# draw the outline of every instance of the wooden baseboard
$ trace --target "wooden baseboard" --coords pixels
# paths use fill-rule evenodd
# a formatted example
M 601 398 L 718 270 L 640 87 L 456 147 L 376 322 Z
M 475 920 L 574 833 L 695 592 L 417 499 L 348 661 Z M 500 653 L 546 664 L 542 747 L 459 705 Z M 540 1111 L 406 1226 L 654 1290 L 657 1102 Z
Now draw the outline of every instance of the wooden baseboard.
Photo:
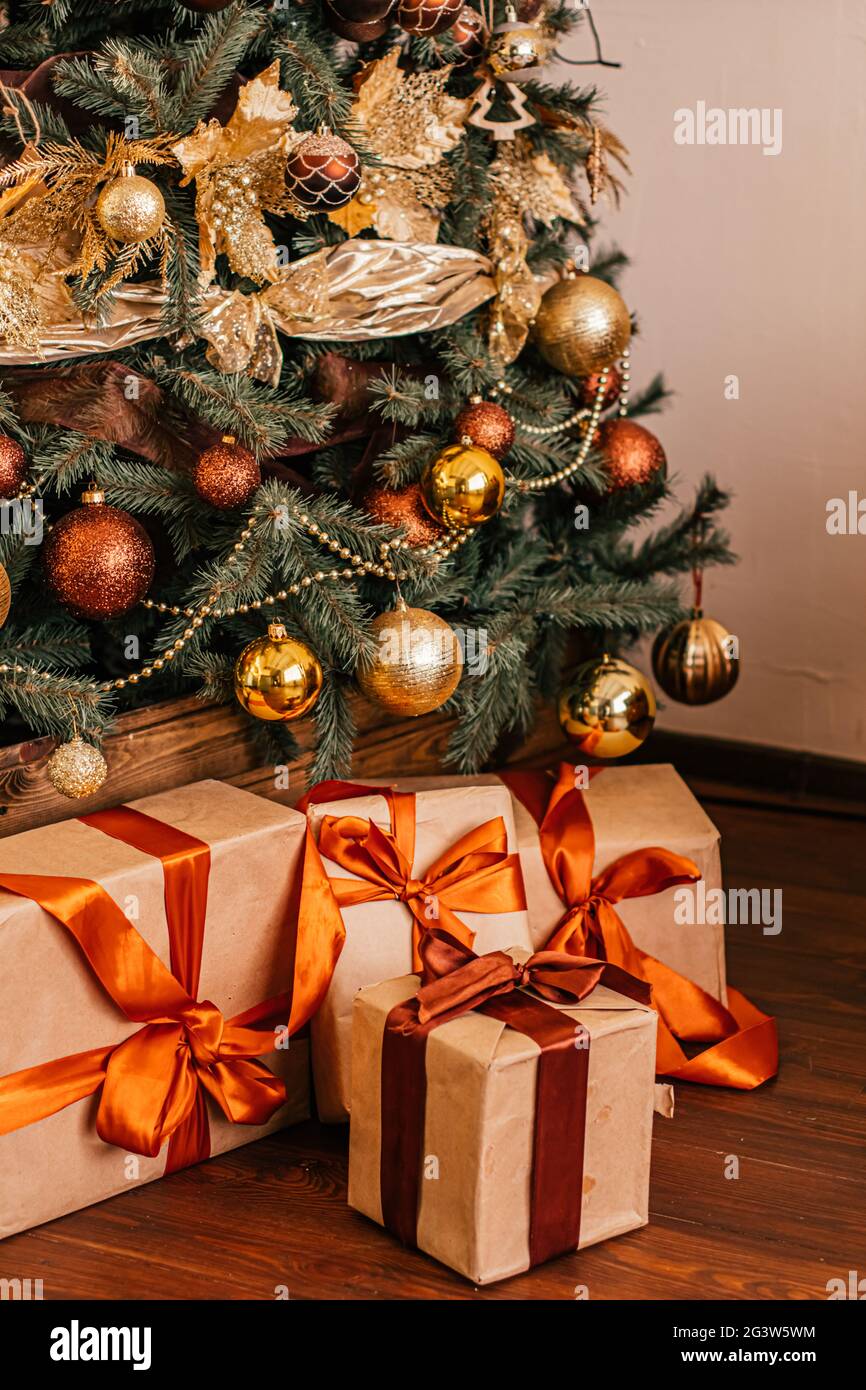
M 747 795 L 749 800 L 759 800 L 792 808 L 815 809 L 866 817 L 866 763 L 817 755 L 806 752 L 657 729 L 648 742 L 631 760 L 643 762 L 672 762 L 686 779 L 727 788 Z

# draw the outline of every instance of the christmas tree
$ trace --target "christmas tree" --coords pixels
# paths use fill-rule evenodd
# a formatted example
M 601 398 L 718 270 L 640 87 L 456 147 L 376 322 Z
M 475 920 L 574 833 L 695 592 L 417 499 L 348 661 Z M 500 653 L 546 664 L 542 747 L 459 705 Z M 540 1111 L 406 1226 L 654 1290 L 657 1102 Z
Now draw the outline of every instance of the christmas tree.
M 631 393 L 628 346 L 638 322 L 615 289 L 626 258 L 597 241 L 600 208 L 622 192 L 628 153 L 602 120 L 597 88 L 547 80 L 555 54 L 586 14 L 557 0 L 474 8 L 447 0 L 0 0 L 0 497 L 5 498 L 0 553 L 10 604 L 0 636 L 0 708 L 8 741 L 30 731 L 97 743 L 114 716 L 130 704 L 196 689 L 205 699 L 239 699 L 276 761 L 293 757 L 292 718 L 310 715 L 317 725 L 316 776 L 348 772 L 353 739 L 352 691 L 405 715 L 443 707 L 456 715 L 448 760 L 468 772 L 491 760 L 503 735 L 527 732 L 540 702 L 598 677 L 598 661 L 683 618 L 679 576 L 732 558 L 714 518 L 728 499 L 708 477 L 684 508 L 636 531 L 668 503 L 672 490 L 660 441 L 637 421 L 657 411 L 668 394 L 660 376 Z

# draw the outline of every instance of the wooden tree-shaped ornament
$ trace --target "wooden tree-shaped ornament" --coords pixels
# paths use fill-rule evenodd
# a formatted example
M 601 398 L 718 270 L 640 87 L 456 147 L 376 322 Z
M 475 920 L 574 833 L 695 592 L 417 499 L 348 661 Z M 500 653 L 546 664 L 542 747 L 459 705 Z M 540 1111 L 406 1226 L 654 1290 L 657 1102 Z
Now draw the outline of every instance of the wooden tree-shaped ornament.
M 489 131 L 495 141 L 513 140 L 518 131 L 536 123 L 535 119 L 526 108 L 527 98 L 517 85 L 509 82 L 496 83 L 489 79 L 484 79 L 472 96 L 472 109 L 467 121 L 477 127 Z M 493 120 L 488 117 L 498 87 L 504 91 L 508 104 L 514 113 L 514 119 Z

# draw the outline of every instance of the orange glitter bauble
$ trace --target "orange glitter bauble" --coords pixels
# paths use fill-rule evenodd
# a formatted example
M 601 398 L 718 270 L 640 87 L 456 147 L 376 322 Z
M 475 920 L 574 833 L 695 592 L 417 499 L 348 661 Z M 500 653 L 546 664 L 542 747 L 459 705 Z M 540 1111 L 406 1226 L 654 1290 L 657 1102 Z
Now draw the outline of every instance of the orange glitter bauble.
M 403 530 L 409 546 L 421 546 L 430 545 L 445 536 L 445 528 L 435 522 L 426 509 L 422 501 L 420 484 L 414 483 L 402 488 L 392 489 L 385 485 L 374 485 L 367 490 L 362 499 L 362 506 L 372 519 L 381 524 Z
M 73 616 L 96 620 L 112 619 L 124 615 L 144 597 L 153 579 L 155 564 L 153 547 L 145 529 L 129 513 L 105 503 L 103 493 L 94 487 L 82 494 L 82 505 L 60 519 L 47 537 L 43 551 L 44 569 L 49 588 Z
M 7 500 L 16 497 L 23 484 L 27 467 L 26 455 L 21 445 L 14 438 L 0 433 L 0 497 Z
M 609 480 L 609 491 L 616 491 L 639 485 L 643 485 L 665 477 L 667 465 L 665 453 L 658 439 L 648 430 L 630 419 L 616 418 L 602 424 L 598 432 L 598 445 L 603 455 L 603 466 Z
M 238 444 L 232 435 L 224 435 L 220 443 L 210 447 L 199 456 L 193 475 L 194 485 L 199 496 L 214 507 L 225 510 L 242 507 L 250 500 L 261 483 L 260 467 L 252 453 Z
M 472 444 L 484 449 L 501 461 L 511 448 L 515 437 L 515 423 L 509 412 L 497 403 L 473 399 L 457 416 L 454 428 L 456 438 L 461 441 L 468 438 Z

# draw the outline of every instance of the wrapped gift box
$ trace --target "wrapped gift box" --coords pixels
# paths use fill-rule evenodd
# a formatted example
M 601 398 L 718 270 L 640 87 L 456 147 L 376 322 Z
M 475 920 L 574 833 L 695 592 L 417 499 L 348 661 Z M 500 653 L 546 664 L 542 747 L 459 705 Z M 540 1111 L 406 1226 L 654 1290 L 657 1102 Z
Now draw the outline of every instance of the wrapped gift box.
M 671 764 L 608 767 L 598 770 L 583 793 L 595 840 L 594 876 L 601 873 L 627 853 L 657 845 L 694 861 L 707 893 L 722 886 L 718 831 Z M 717 922 L 676 922 L 677 887 L 669 887 L 659 893 L 617 901 L 616 911 L 637 946 L 691 980 L 724 1004 L 726 1000 L 724 925 Z M 513 812 L 527 899 L 533 949 L 543 949 L 566 911 L 545 867 L 536 820 L 517 794 L 513 795 Z M 496 784 L 500 779 L 491 773 L 468 780 L 450 776 L 398 780 L 395 785 L 408 789 L 440 788 L 475 782 Z M 694 896 L 695 888 L 690 885 L 684 890 Z
M 419 976 L 409 976 L 362 990 L 354 1005 L 353 1076 L 348 1200 L 355 1209 L 479 1284 L 507 1278 L 562 1250 L 581 1248 L 644 1225 L 648 1219 L 648 1195 L 654 1099 L 656 1013 L 643 1002 L 600 984 L 577 1005 L 547 1005 L 574 1025 L 581 1025 L 588 1068 L 581 1086 L 560 1077 L 551 1112 L 543 1118 L 537 1108 L 541 1048 L 534 1039 L 497 1018 L 475 1011 L 448 1020 L 427 1034 L 421 1082 L 398 1061 L 383 1065 L 387 1046 L 405 1048 L 414 1040 L 394 1033 L 386 1044 L 388 1016 L 419 988 Z M 420 1105 L 420 1166 L 392 1147 L 412 1126 L 412 1112 Z M 515 950 L 507 954 L 522 962 L 528 953 Z
M 373 893 L 369 901 L 341 902 L 346 938 L 326 999 L 312 1022 L 313 1068 L 318 1114 L 328 1123 L 347 1120 L 351 1102 L 351 1046 L 352 1004 L 358 989 L 411 971 L 420 922 L 437 921 L 435 900 L 445 881 L 458 880 L 441 894 L 443 905 L 451 902 L 475 949 L 484 952 L 513 945 L 530 947 L 529 923 L 524 903 L 510 794 L 496 779 L 488 785 L 467 784 L 412 794 L 404 804 L 415 831 L 410 877 L 425 890 L 421 895 L 422 908 L 417 917 L 397 892 L 376 888 L 383 872 L 376 866 L 367 865 L 367 880 L 347 867 L 351 857 L 347 851 L 342 864 L 328 857 L 328 843 L 345 846 L 347 837 L 334 833 L 335 822 L 344 818 L 354 824 L 356 835 L 363 839 L 370 824 L 389 835 L 393 828 L 393 810 L 386 791 L 317 801 L 323 789 L 314 789 L 307 802 L 309 822 L 319 843 L 326 872 L 337 889 L 348 880 L 361 885 L 360 894 Z M 500 845 L 494 856 L 502 865 L 478 876 L 471 870 L 463 892 L 459 872 L 430 875 L 437 859 L 448 863 L 452 847 L 458 859 L 479 827 L 485 827 L 483 843 Z M 483 896 L 486 910 L 463 910 L 463 901 L 479 904 Z M 389 854 L 379 841 L 379 857 Z
M 342 928 L 302 814 L 219 782 L 207 781 L 133 802 L 130 807 L 29 831 L 0 842 L 0 875 L 15 891 L 0 890 L 0 1232 L 2 1237 L 162 1176 L 165 1170 L 252 1141 L 309 1115 L 308 1041 L 287 1034 L 300 1026 L 327 984 Z M 265 1123 L 232 1123 L 201 1085 L 195 1087 L 199 1134 L 179 1131 L 164 1146 L 105 1142 L 96 1131 L 114 1106 L 126 1114 L 127 1129 L 145 1125 L 144 1087 L 170 1088 L 158 1066 L 136 1094 L 118 1073 L 141 1072 L 140 1054 L 124 1063 L 118 1045 L 140 1032 L 149 1047 L 160 1030 L 147 1031 L 148 1006 L 139 1003 L 154 988 L 214 1004 L 228 1025 L 262 1029 L 260 1047 L 240 1048 L 243 1063 L 221 1062 L 212 1071 L 231 1086 L 241 1072 L 243 1100 L 251 1100 L 253 1114 L 274 1083 L 262 1064 L 285 1084 L 285 1102 L 274 1089 Z M 26 1123 L 28 1103 L 14 1074 L 39 1067 L 29 1078 L 42 1103 L 71 1058 L 94 1051 L 85 1070 L 99 1072 L 101 1048 L 111 1081 L 83 1093 L 73 1072 L 53 1113 Z M 171 1042 L 163 1074 L 184 1045 L 204 1064 L 218 1051 L 221 1026 L 214 1011 L 197 1004 L 196 1023 Z M 301 879 L 318 878 L 320 913 L 298 932 Z M 70 919 L 72 931 L 41 905 L 50 893 Z M 110 961 L 105 914 L 118 944 Z M 122 990 L 110 976 L 115 971 L 126 979 Z

